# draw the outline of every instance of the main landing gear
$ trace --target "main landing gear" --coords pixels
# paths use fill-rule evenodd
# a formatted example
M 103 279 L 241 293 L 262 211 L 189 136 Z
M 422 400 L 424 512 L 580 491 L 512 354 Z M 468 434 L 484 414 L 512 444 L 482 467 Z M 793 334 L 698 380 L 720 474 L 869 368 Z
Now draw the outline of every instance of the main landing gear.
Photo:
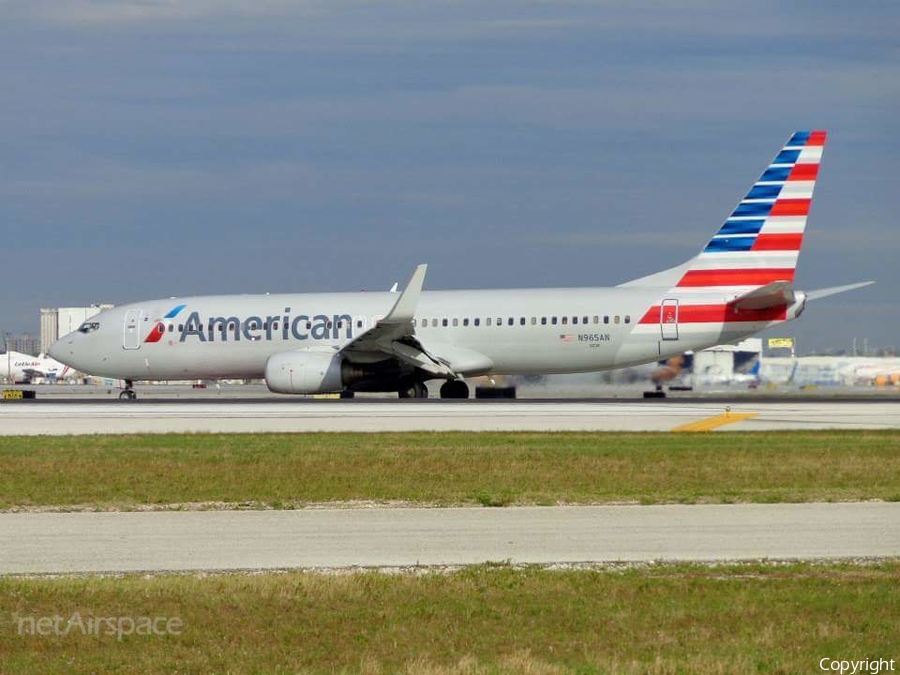
M 469 386 L 462 380 L 449 380 L 440 387 L 440 397 L 443 399 L 468 399 L 469 395 Z
M 428 397 L 428 390 L 424 383 L 420 382 L 413 382 L 402 386 L 398 392 L 400 398 L 407 398 L 424 399 Z
M 133 380 L 125 380 L 125 387 L 123 391 L 119 395 L 119 400 L 124 400 L 133 401 L 137 399 L 137 395 L 133 388 Z
M 655 391 L 645 391 L 643 394 L 643 398 L 647 399 L 656 398 L 666 398 L 666 393 L 664 392 L 662 384 L 656 384 Z
M 467 399 L 469 396 L 469 386 L 462 380 L 448 380 L 440 387 L 440 399 Z M 424 399 L 428 398 L 428 390 L 424 383 L 420 382 L 405 383 L 399 390 L 399 397 L 405 399 Z

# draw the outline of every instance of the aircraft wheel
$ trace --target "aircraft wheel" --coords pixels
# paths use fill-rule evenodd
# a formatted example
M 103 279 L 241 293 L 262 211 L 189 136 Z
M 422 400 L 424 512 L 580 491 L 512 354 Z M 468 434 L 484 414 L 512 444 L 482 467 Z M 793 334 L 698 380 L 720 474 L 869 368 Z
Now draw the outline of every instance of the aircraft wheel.
M 440 395 L 442 399 L 467 399 L 469 396 L 469 387 L 463 380 L 449 380 L 442 385 L 440 391 Z
M 125 390 L 120 393 L 118 398 L 121 400 L 126 400 L 131 401 L 136 400 L 137 396 L 133 390 Z
M 404 387 L 399 390 L 399 398 L 409 398 L 424 399 L 428 397 L 428 390 L 424 383 L 420 382 L 415 382 L 404 386 Z
M 355 396 L 355 392 L 354 392 L 350 390 L 344 390 L 340 392 L 340 398 L 343 399 L 353 399 Z

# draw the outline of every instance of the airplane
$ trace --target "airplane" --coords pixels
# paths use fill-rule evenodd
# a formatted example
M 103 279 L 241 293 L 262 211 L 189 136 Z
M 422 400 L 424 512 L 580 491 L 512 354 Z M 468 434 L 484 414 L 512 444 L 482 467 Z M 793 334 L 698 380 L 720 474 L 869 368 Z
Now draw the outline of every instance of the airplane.
M 134 381 L 175 379 L 264 378 L 271 392 L 287 394 L 339 393 L 349 399 L 357 392 L 397 392 L 401 398 L 427 398 L 426 380 L 442 379 L 440 398 L 468 398 L 469 389 L 463 378 L 482 375 L 578 373 L 643 364 L 741 339 L 802 315 L 808 301 L 866 286 L 866 282 L 808 292 L 795 290 L 793 281 L 827 132 L 796 131 L 698 255 L 676 267 L 607 288 L 560 288 L 446 291 L 423 291 L 427 265 L 418 265 L 402 292 L 342 293 L 176 297 L 128 304 L 100 313 L 52 345 L 51 356 L 85 373 L 125 380 L 120 398 L 135 400 Z
M 9 351 L 0 355 L 0 376 L 15 383 L 28 383 L 37 378 L 45 378 L 51 380 L 60 380 L 75 376 L 76 372 L 71 367 L 43 354 L 35 356 L 14 351 Z

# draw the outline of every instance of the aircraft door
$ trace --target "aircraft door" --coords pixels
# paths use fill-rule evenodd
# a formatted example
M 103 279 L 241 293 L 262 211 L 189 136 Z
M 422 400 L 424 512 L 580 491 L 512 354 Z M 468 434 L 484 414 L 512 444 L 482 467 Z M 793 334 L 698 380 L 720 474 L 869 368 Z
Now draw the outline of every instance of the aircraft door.
M 660 317 L 661 333 L 662 340 L 679 340 L 678 323 L 678 314 L 679 308 L 677 299 L 666 299 L 662 301 Z
M 127 350 L 139 349 L 141 345 L 140 335 L 141 327 L 142 310 L 138 309 L 132 309 L 126 311 L 123 330 L 123 348 Z

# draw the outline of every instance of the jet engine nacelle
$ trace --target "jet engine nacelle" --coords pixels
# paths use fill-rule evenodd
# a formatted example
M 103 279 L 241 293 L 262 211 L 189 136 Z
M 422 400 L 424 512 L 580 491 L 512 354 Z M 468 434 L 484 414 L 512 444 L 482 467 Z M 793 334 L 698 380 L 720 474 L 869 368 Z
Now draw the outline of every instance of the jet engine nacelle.
M 344 387 L 342 372 L 342 357 L 336 353 L 309 351 L 293 351 L 272 355 L 267 361 L 265 369 L 265 379 L 268 387 L 272 392 L 288 394 L 306 394 L 327 393 L 341 391 Z

